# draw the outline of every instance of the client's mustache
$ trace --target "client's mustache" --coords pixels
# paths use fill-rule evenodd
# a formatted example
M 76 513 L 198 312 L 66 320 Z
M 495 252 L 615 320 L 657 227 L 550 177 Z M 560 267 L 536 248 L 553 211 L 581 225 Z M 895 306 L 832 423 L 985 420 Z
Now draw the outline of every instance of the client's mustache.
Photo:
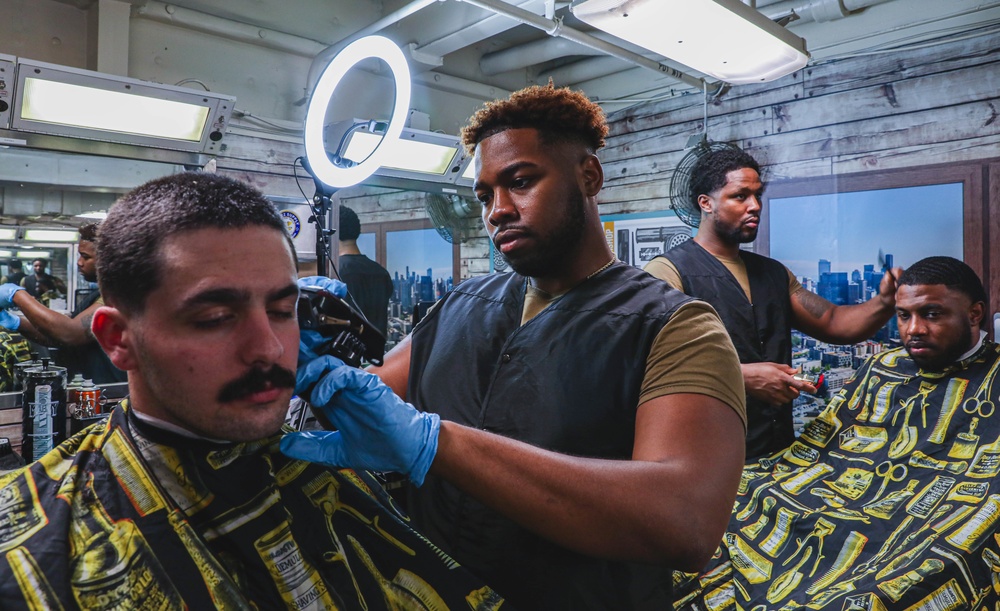
M 239 378 L 228 383 L 220 390 L 217 400 L 222 403 L 234 401 L 259 391 L 266 390 L 270 387 L 279 388 L 294 388 L 296 381 L 295 373 L 278 365 L 274 365 L 268 370 L 256 368 L 250 370 Z

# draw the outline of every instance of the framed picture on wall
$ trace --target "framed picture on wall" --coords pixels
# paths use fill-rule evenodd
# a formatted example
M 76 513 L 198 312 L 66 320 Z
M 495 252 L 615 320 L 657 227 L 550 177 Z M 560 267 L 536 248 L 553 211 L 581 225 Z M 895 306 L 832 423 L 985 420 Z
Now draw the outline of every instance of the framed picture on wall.
M 867 293 L 849 294 L 838 285 L 839 290 L 815 291 L 837 305 L 869 300 L 879 288 L 867 274 L 874 271 L 880 281 L 883 267 L 900 266 L 904 268 L 927 256 L 942 255 L 963 259 L 963 186 L 960 182 L 944 184 L 769 199 L 770 256 L 784 263 L 800 280 L 812 286 L 829 285 L 832 274 L 852 285 L 867 281 Z
M 683 222 L 671 211 L 601 216 L 609 246 L 619 260 L 641 269 L 652 259 L 693 236 L 694 230 Z
M 672 247 L 691 238 L 694 230 L 686 225 L 671 211 L 611 215 L 601 217 L 608 243 L 613 252 L 619 260 L 641 269 L 652 259 Z M 490 272 L 512 271 L 501 254 L 490 241 Z

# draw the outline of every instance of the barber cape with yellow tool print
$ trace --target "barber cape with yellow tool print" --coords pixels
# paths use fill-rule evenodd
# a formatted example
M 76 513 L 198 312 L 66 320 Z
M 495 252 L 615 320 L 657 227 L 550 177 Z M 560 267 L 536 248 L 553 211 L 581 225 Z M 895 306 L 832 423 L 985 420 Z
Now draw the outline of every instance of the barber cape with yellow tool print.
M 287 458 L 278 451 L 278 436 L 251 443 L 216 443 L 183 437 L 138 422 L 125 402 L 104 422 L 78 433 L 30 466 L 0 477 L 0 603 L 4 609 L 427 609 L 496 610 L 503 599 L 409 527 L 406 519 L 368 473 L 333 469 Z
M 701 575 L 675 574 L 675 609 L 788 610 L 943 611 L 998 608 L 1000 600 L 1000 415 L 996 410 L 1000 345 L 985 340 L 978 352 L 933 374 L 919 369 L 903 348 L 873 355 L 788 449 L 746 465 L 727 533 L 717 555 Z

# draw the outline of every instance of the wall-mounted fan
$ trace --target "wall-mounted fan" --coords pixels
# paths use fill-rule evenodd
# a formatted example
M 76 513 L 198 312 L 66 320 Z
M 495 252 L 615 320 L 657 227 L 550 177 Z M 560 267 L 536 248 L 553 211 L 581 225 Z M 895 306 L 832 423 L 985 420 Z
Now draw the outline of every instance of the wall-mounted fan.
M 499 251 L 491 241 L 492 271 L 500 273 L 501 272 L 505 272 L 509 270 L 509 263 L 500 251 Z
M 478 204 L 466 198 L 454 195 L 427 194 L 425 204 L 428 215 L 439 235 L 449 243 L 464 243 L 469 239 L 483 234 L 483 227 Z
M 669 192 L 670 206 L 684 223 L 695 228 L 699 227 L 701 216 L 701 211 L 690 191 L 691 170 L 697 161 L 703 156 L 710 152 L 721 150 L 740 150 L 739 146 L 726 142 L 714 142 L 707 139 L 707 135 L 703 134 L 694 146 L 681 160 L 675 169 L 670 182 Z

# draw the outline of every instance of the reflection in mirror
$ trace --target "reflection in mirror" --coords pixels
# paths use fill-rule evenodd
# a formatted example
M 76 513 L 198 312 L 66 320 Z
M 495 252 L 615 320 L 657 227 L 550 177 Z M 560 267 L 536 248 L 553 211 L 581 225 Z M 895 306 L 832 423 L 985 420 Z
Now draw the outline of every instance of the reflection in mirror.
M 386 268 L 393 280 L 394 291 L 390 301 L 390 341 L 397 342 L 426 314 L 427 310 L 453 286 L 453 246 L 441 238 L 434 229 L 403 230 L 386 232 Z
M 804 288 L 838 305 L 862 303 L 877 296 L 885 270 L 898 266 L 905 268 L 924 257 L 942 255 L 962 259 L 964 255 L 963 183 L 954 183 L 787 197 L 773 197 L 768 201 L 770 254 L 789 268 Z M 898 326 L 894 317 L 869 340 L 853 346 L 835 346 L 821 342 L 798 331 L 793 331 L 792 365 L 814 375 L 822 375 L 817 395 L 803 393 L 793 402 L 793 416 L 798 430 L 822 411 L 828 399 L 839 390 L 868 356 L 900 346 Z

